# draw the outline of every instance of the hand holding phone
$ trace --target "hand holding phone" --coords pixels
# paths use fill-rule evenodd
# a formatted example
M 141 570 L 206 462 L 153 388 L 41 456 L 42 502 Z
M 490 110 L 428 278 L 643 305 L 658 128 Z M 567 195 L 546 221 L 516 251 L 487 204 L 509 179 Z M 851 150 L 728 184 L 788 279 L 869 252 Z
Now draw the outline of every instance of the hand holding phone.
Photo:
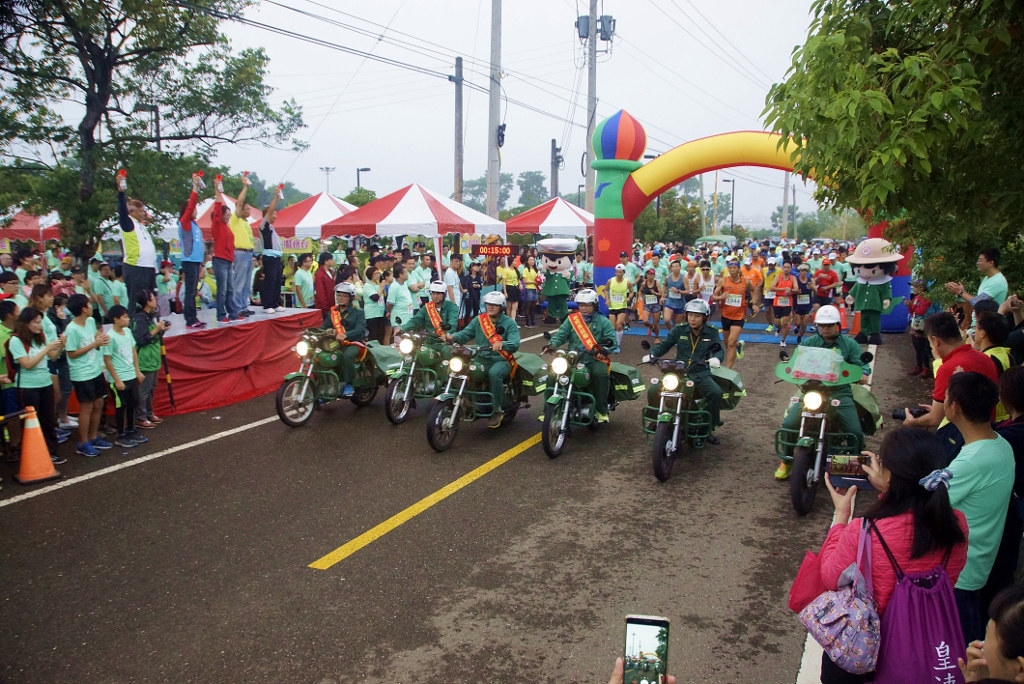
M 621 681 L 625 684 L 638 684 L 643 681 L 667 684 L 668 680 L 667 675 L 668 649 L 670 624 L 667 618 L 658 616 L 628 615 L 626 619 L 623 677 Z

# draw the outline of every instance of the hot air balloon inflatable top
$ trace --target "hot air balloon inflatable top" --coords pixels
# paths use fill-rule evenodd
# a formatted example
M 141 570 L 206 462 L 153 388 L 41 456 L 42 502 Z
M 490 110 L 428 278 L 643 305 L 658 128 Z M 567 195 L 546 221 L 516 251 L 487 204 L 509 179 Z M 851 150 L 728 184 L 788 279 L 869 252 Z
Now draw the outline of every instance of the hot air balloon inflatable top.
M 615 114 L 601 122 L 596 128 L 592 139 L 596 160 L 623 160 L 636 161 L 640 160 L 646 148 L 647 135 L 641 124 L 624 110 L 620 110 Z

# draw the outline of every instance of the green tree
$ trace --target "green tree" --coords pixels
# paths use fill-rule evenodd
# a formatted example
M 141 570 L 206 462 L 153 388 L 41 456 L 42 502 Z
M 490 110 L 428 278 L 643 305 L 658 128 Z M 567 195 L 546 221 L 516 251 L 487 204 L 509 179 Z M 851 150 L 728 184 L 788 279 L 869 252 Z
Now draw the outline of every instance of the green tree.
M 723 233 L 728 232 L 728 228 L 730 224 L 732 201 L 732 194 L 719 192 L 718 197 L 717 220 L 717 231 L 712 231 L 712 222 L 715 216 L 714 199 L 713 193 L 706 201 L 705 210 L 710 232 L 716 232 Z
M 676 188 L 671 188 L 661 195 L 661 217 L 664 228 L 663 240 L 681 242 L 692 245 L 701 234 L 699 205 L 694 201 L 678 194 Z
M 771 215 L 771 223 L 776 232 L 781 231 L 781 226 L 783 214 L 783 209 L 782 205 L 778 205 Z M 787 224 L 790 232 L 792 232 L 792 228 L 798 220 L 798 212 L 796 207 L 792 205 L 787 205 L 787 210 L 788 220 Z
M 189 171 L 208 166 L 212 146 L 242 142 L 286 144 L 303 125 L 300 109 L 291 101 L 276 109 L 267 104 L 271 90 L 264 82 L 269 61 L 263 49 L 234 50 L 219 29 L 220 15 L 241 13 L 254 0 L 202 0 L 198 8 L 141 0 L 93 0 L 71 4 L 63 0 L 23 0 L 10 4 L 13 20 L 4 23 L 0 50 L 0 76 L 4 83 L 4 100 L 0 107 L 0 152 L 6 160 L 3 176 L 19 166 L 19 157 L 47 169 L 36 175 L 26 199 L 36 211 L 58 210 L 68 241 L 77 247 L 96 239 L 113 210 L 114 173 L 120 167 L 128 168 L 130 190 L 157 212 L 172 212 L 180 201 L 180 193 L 169 189 L 169 180 L 187 187 Z M 164 149 L 161 155 L 147 148 L 156 143 Z M 158 112 L 160 127 L 157 135 L 155 108 Z
M 363 187 L 356 187 L 349 194 L 342 198 L 345 201 L 358 207 L 361 207 L 377 199 L 376 192 Z
M 519 203 L 523 210 L 528 209 L 541 204 L 547 200 L 549 194 L 545 184 L 546 177 L 541 171 L 529 171 L 527 172 L 521 172 L 516 183 L 520 191 Z
M 463 187 L 463 204 L 481 212 L 486 212 L 487 182 L 486 173 L 479 178 L 465 181 Z M 506 208 L 514 183 L 514 176 L 510 173 L 499 173 L 499 188 L 498 207 L 499 211 Z
M 1007 0 L 984 0 L 979 2 L 850 0 L 814 0 L 809 38 L 795 53 L 786 81 L 771 88 L 764 113 L 767 125 L 795 138 L 796 169 L 805 177 L 813 172 L 822 180 L 815 196 L 826 204 L 853 209 L 894 222 L 891 238 L 914 243 L 922 250 L 921 273 L 928 279 L 952 271 L 963 277 L 972 272 L 976 252 L 963 247 L 969 243 L 1012 247 L 1019 231 L 1019 211 L 1024 199 L 1024 139 L 1020 126 L 1024 86 L 1020 57 L 1024 43 L 1024 3 Z
M 658 645 L 655 651 L 663 666 L 667 665 L 668 647 L 668 630 L 665 628 L 661 628 L 658 633 L 657 636 Z

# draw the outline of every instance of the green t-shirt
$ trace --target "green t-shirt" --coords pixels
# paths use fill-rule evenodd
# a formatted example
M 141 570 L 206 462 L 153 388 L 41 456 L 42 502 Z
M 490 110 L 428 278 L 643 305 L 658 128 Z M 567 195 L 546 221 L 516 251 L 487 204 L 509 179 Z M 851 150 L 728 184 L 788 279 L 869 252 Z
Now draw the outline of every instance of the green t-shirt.
M 1012 447 L 1001 435 L 993 439 L 979 440 L 963 446 L 948 468 L 952 474 L 949 487 L 949 498 L 951 506 L 965 515 L 970 532 L 967 562 L 956 583 L 955 588 L 968 591 L 979 590 L 986 584 L 1001 540 L 1014 479 L 1014 457 Z
M 112 296 L 117 298 L 120 305 L 127 308 L 128 304 L 128 294 L 126 284 L 122 281 L 115 280 L 112 284 Z
M 646 274 L 647 270 L 653 268 L 655 271 L 655 277 L 662 289 L 664 289 L 669 270 L 664 259 L 661 259 L 658 266 L 654 266 L 652 260 L 647 261 L 643 266 L 642 273 Z
M 115 281 L 102 278 L 98 278 L 92 282 L 92 292 L 99 297 L 103 301 L 104 314 L 115 304 L 114 299 L 114 295 L 116 291 Z
M 19 310 L 24 309 L 28 307 L 28 298 L 20 291 L 14 295 L 12 299 L 19 306 Z
M 129 381 L 136 378 L 134 356 L 135 340 L 129 328 L 125 328 L 119 335 L 113 328 L 109 333 L 110 343 L 102 349 L 104 357 L 110 357 L 115 371 L 121 381 Z M 113 383 L 113 379 L 107 372 L 107 379 Z
M 81 382 L 90 381 L 103 373 L 102 353 L 99 348 L 95 348 L 73 359 L 69 353 L 68 358 L 71 381 Z M 69 322 L 65 330 L 66 338 L 65 349 L 70 352 L 89 345 L 94 341 L 97 335 L 97 327 L 94 319 L 87 318 L 84 325 L 80 325 L 74 321 Z
M 179 279 L 177 275 L 172 273 L 169 277 L 169 281 L 165 282 L 163 273 L 156 276 L 157 286 L 157 293 L 160 294 L 166 295 L 175 293 Z
M 412 318 L 414 310 L 413 307 L 413 298 L 407 286 L 395 280 L 391 284 L 388 289 L 387 304 L 392 306 L 390 317 L 390 321 L 393 326 L 402 325 L 396 320 L 400 317 L 403 322 L 409 322 Z
M 25 278 L 28 272 L 28 271 L 19 267 L 19 268 L 15 269 L 15 274 L 17 275 L 20 285 L 23 286 L 25 285 Z
M 306 308 L 313 308 L 315 299 L 314 296 L 314 279 L 309 270 L 299 269 L 295 272 L 294 281 L 296 292 L 300 294 L 303 302 Z M 295 305 L 299 305 L 298 298 Z
M 996 275 L 983 277 L 980 283 L 977 295 L 986 294 L 999 305 L 1002 305 L 1006 300 L 1008 292 L 1008 284 L 1005 276 L 1001 273 L 997 273 Z
M 363 309 L 367 319 L 384 317 L 386 314 L 386 308 L 383 287 L 370 282 L 363 285 L 362 293 Z M 370 297 L 375 294 L 380 295 L 378 301 L 373 301 Z
M 640 275 L 640 269 L 632 261 L 628 261 L 625 265 L 625 279 L 635 284 Z
M 15 386 L 26 388 L 42 388 L 51 386 L 52 382 L 47 362 L 48 358 L 44 356 L 36 365 L 31 368 L 27 369 L 18 365 L 18 373 Z M 22 358 L 34 356 L 40 353 L 43 349 L 36 341 L 32 341 L 30 350 L 26 350 L 24 344 L 20 338 L 11 336 L 8 344 L 11 355 L 16 363 Z M 53 338 L 47 336 L 46 343 L 51 342 Z
M 13 334 L 13 329 L 8 328 L 0 323 L 0 351 L 2 351 L 5 345 L 7 345 Z M 5 375 L 9 375 L 9 374 L 6 362 L 6 353 L 0 353 L 0 374 Z M 9 383 L 2 386 L 4 389 L 14 386 Z

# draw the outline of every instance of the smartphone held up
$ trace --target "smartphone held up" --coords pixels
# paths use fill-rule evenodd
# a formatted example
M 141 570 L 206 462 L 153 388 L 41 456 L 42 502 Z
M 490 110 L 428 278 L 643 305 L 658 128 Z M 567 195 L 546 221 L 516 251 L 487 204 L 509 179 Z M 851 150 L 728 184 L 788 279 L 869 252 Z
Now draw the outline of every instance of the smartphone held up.
M 626 624 L 624 650 L 624 684 L 665 684 L 668 665 L 668 650 L 670 623 L 667 618 L 658 616 L 628 615 L 625 620 Z

